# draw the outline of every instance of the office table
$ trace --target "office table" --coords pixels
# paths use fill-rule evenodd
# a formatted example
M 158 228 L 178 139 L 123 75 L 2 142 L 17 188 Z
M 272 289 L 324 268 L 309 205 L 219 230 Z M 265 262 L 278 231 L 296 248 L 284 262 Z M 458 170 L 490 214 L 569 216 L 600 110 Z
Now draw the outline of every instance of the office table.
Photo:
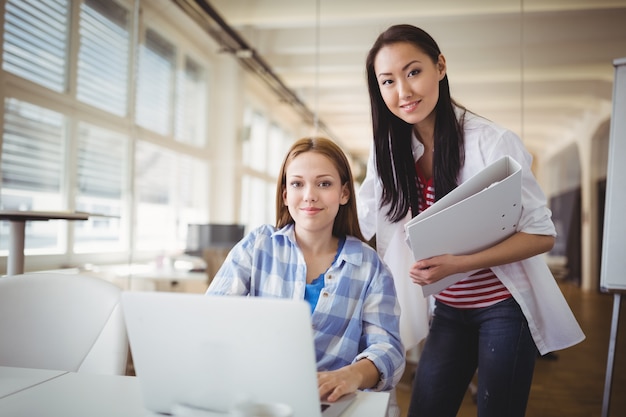
M 137 377 L 126 376 L 98 375 L 94 374 L 7 367 L 0 367 L 0 389 L 4 389 L 5 395 L 0 397 L 0 415 L 15 417 L 86 417 L 156 417 L 160 415 L 146 410 L 143 406 L 140 388 Z M 356 399 L 340 417 L 385 417 L 389 397 L 388 393 L 359 391 Z M 215 416 L 228 417 L 221 414 L 215 414 Z
M 49 370 L 39 369 L 17 368 L 0 366 L 0 399 L 20 391 L 44 382 L 66 373 L 66 371 Z
M 0 213 L 0 220 L 5 220 L 10 222 L 10 236 L 9 249 L 7 263 L 7 275 L 13 275 L 22 274 L 24 270 L 24 254 L 25 232 L 25 221 L 71 220 L 88 220 L 90 214 L 82 212 L 60 211 L 12 211 L 2 210 Z

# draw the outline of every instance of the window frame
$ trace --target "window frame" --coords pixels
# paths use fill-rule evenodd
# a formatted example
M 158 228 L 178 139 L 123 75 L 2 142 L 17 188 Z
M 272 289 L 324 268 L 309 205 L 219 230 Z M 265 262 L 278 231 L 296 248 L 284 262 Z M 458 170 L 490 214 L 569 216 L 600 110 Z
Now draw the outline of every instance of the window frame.
M 166 135 L 158 135 L 133 124 L 135 78 L 129 75 L 127 89 L 127 113 L 122 116 L 113 114 L 80 101 L 77 95 L 76 80 L 78 56 L 78 22 L 81 2 L 71 2 L 70 9 L 71 30 L 69 35 L 67 87 L 61 92 L 51 90 L 9 72 L 1 70 L 0 81 L 5 86 L 0 107 L 0 123 L 4 124 L 4 97 L 11 97 L 64 114 L 69 119 L 66 155 L 74 161 L 66 165 L 62 197 L 68 210 L 75 210 L 75 193 L 71 178 L 76 178 L 77 129 L 81 122 L 122 133 L 130 137 L 127 148 L 128 158 L 128 170 L 134 173 L 135 146 L 138 141 L 143 140 L 165 147 L 184 157 L 192 157 L 202 162 L 208 172 L 211 158 L 208 140 L 202 145 L 183 143 L 175 139 L 173 130 Z M 64 250 L 37 254 L 30 250 L 26 241 L 27 268 L 48 268 L 56 265 L 80 263 L 84 260 L 101 263 L 126 262 L 130 259 L 137 260 L 153 259 L 154 251 L 139 252 L 133 249 L 135 238 L 132 228 L 136 214 L 136 199 L 132 198 L 134 191 L 134 179 L 131 174 L 125 177 L 121 231 L 128 237 L 120 250 L 107 253 L 88 253 L 76 252 L 74 246 L 74 222 L 59 221 L 64 241 Z M 177 44 L 174 76 L 179 68 L 175 66 L 187 56 L 202 67 L 206 80 L 204 84 L 207 112 L 210 104 L 209 90 L 211 73 L 211 55 L 201 52 L 192 36 L 181 32 L 181 25 L 166 21 L 148 5 L 142 4 L 140 17 L 135 16 L 135 1 L 115 1 L 126 6 L 132 15 L 129 55 L 136 56 L 137 44 L 131 39 L 138 39 L 137 33 L 144 27 L 154 25 Z M 196 187 L 207 190 L 201 205 L 207 222 L 209 217 L 209 207 L 210 183 L 207 175 L 206 187 Z M 128 73 L 133 75 L 136 62 L 131 59 L 128 64 Z M 0 263 L 6 260 L 7 251 L 0 252 Z M 1 21 L 3 30 L 0 41 L 4 39 L 4 12 Z M 205 138 L 209 136 L 208 126 L 204 126 Z M 173 121 L 175 112 L 172 104 L 170 112 Z

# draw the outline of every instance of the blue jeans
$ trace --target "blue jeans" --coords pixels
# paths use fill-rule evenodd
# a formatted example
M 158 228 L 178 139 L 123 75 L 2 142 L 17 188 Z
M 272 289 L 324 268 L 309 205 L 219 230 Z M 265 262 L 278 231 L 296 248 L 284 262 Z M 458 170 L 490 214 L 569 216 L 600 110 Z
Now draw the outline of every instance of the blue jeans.
M 418 364 L 408 413 L 408 417 L 455 417 L 471 380 L 478 368 L 477 417 L 524 417 L 537 354 L 537 350 L 528 328 L 527 322 L 516 301 L 510 298 L 489 307 L 474 309 L 456 309 L 437 301 L 434 315 L 428 336 Z

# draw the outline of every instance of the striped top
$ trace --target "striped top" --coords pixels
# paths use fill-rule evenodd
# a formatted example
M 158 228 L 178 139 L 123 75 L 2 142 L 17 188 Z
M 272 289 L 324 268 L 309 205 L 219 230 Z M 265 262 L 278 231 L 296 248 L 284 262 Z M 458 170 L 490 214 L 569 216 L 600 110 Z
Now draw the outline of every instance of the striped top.
M 475 273 L 457 282 L 434 296 L 439 301 L 456 308 L 466 309 L 487 307 L 494 304 L 511 297 L 510 292 L 490 269 L 486 268 Z M 419 201 L 419 211 L 421 212 L 431 206 L 435 201 L 435 194 L 433 177 L 426 179 L 422 174 L 416 162 L 416 168 L 418 180 L 418 186 L 423 198 Z

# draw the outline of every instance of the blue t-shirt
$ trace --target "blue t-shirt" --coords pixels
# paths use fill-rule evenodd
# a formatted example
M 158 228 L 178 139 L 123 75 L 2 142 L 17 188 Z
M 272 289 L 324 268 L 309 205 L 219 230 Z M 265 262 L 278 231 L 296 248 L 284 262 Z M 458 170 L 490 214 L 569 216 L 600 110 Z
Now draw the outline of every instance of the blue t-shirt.
M 324 287 L 324 277 L 325 273 L 322 273 L 315 279 L 310 283 L 306 285 L 304 294 L 304 298 L 311 306 L 311 314 L 315 310 L 321 291 Z M 337 260 L 338 256 L 342 249 L 346 238 L 340 238 L 337 252 L 333 261 L 331 265 Z

